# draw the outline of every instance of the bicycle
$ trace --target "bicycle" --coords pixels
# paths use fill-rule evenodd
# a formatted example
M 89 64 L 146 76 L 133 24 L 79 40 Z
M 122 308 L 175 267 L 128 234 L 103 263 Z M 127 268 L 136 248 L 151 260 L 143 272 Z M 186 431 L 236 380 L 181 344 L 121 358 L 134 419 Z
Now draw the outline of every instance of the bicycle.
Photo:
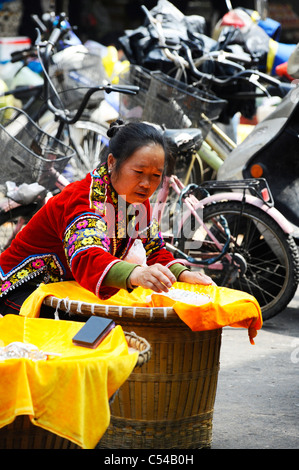
M 249 53 L 246 47 L 242 46 L 242 41 L 230 42 L 229 33 L 215 42 L 203 34 L 198 23 L 199 17 L 192 17 L 192 21 L 188 22 L 189 17 L 185 17 L 170 3 L 165 4 L 161 3 L 149 11 L 143 4 L 141 8 L 145 16 L 145 21 L 142 27 L 126 32 L 125 36 L 119 38 L 126 55 L 134 66 L 139 66 L 151 73 L 155 71 L 157 80 L 164 86 L 169 85 L 188 90 L 192 93 L 205 92 L 215 95 L 228 103 L 222 111 L 219 121 L 208 119 L 209 131 L 204 139 L 202 147 L 198 150 L 198 155 L 205 166 L 205 178 L 214 179 L 218 170 L 231 151 L 236 147 L 236 143 L 218 126 L 219 122 L 227 124 L 232 116 L 238 111 L 248 118 L 252 118 L 256 110 L 256 99 L 271 96 L 285 96 L 291 87 L 262 72 L 258 68 L 257 57 Z M 193 127 L 198 127 L 205 118 L 199 116 L 200 120 L 197 124 L 193 122 Z M 189 127 L 186 121 L 184 127 Z M 162 120 L 157 122 L 163 124 Z
M 286 219 L 273 206 L 273 199 L 266 180 L 226 181 L 204 181 L 196 171 L 199 151 L 209 127 L 209 121 L 206 126 L 201 125 L 197 128 L 161 129 L 168 141 L 174 161 L 168 171 L 164 186 L 152 198 L 154 213 L 158 220 L 167 246 L 178 258 L 182 258 L 190 267 L 202 268 L 218 285 L 243 290 L 253 295 L 260 303 L 264 320 L 267 320 L 283 310 L 294 296 L 299 282 L 299 259 L 297 247 L 292 236 L 292 228 Z M 223 103 L 202 94 L 190 95 L 184 90 L 171 86 L 166 82 L 167 87 L 160 88 L 154 74 L 150 74 L 138 66 L 132 66 L 129 83 L 139 84 L 141 90 L 141 94 L 121 98 L 120 114 L 129 119 L 139 118 L 153 122 L 166 122 L 170 126 L 181 127 L 187 120 L 197 122 L 203 110 L 209 114 L 210 106 L 214 107 L 213 111 L 215 116 Z M 185 177 L 185 181 L 181 182 L 180 175 Z
M 12 95 L 21 101 L 23 110 L 41 127 L 48 133 L 55 135 L 58 130 L 59 117 L 55 116 L 49 109 L 47 101 L 50 96 L 56 107 L 74 112 L 80 104 L 86 90 L 100 83 L 108 83 L 105 71 L 98 56 L 93 54 L 82 44 L 72 45 L 69 39 L 69 35 L 72 31 L 65 15 L 61 13 L 59 17 L 51 15 L 46 25 L 34 14 L 34 19 L 39 28 L 36 42 L 31 48 L 13 53 L 11 62 L 19 64 L 16 76 L 38 56 L 38 50 L 42 45 L 43 40 L 46 44 L 49 37 L 49 31 L 53 31 L 55 23 L 56 32 L 60 31 L 58 40 L 56 37 L 51 53 L 50 62 L 48 57 L 40 57 L 39 68 L 42 62 L 46 68 L 43 70 L 44 84 L 32 86 L 21 86 L 5 91 L 2 96 Z M 60 136 L 75 149 L 76 153 L 70 162 L 73 180 L 83 178 L 87 172 L 94 168 L 102 150 L 107 144 L 106 132 L 109 126 L 109 119 L 116 116 L 116 112 L 104 101 L 104 91 L 91 96 L 79 120 L 64 128 L 64 135 Z M 47 87 L 48 77 L 51 81 L 51 86 Z
M 248 292 L 258 300 L 264 321 L 269 319 L 281 312 L 294 297 L 299 281 L 299 257 L 297 247 L 292 235 L 292 228 L 288 222 L 274 207 L 271 193 L 265 179 L 254 179 L 230 182 L 222 181 L 207 181 L 201 184 L 191 183 L 185 187 L 175 174 L 167 177 L 163 186 L 153 199 L 154 213 L 160 223 L 164 223 L 162 234 L 166 242 L 166 246 L 174 255 L 192 269 L 201 269 L 212 278 L 217 285 Z M 168 202 L 170 188 L 178 195 L 176 207 L 171 217 Z M 197 147 L 192 144 L 194 152 Z
M 59 108 L 53 103 L 53 95 L 49 92 L 50 80 L 47 72 L 48 58 L 61 34 L 60 28 L 55 28 L 47 41 L 43 45 L 45 51 L 43 58 L 45 66 L 45 75 L 46 79 L 44 88 L 47 108 L 57 120 L 50 132 L 41 127 L 23 110 L 12 107 L 5 107 L 0 109 L 0 125 L 2 150 L 7 149 L 7 163 L 1 174 L 0 184 L 4 184 L 11 179 L 18 184 L 23 183 L 30 185 L 37 183 L 39 185 L 37 193 L 27 194 L 26 201 L 21 198 L 22 194 L 17 190 L 11 195 L 3 196 L 0 202 L 0 253 L 7 247 L 15 236 L 39 208 L 46 202 L 47 198 L 52 196 L 53 192 L 62 190 L 70 181 L 63 176 L 62 171 L 68 162 L 74 161 L 75 151 L 73 149 L 70 158 L 61 159 L 65 164 L 63 168 L 57 165 L 58 157 L 53 164 L 51 157 L 52 147 L 54 142 L 68 149 L 72 148 L 61 140 L 67 127 L 78 123 L 91 97 L 94 93 L 106 91 L 106 93 L 115 92 L 127 94 L 135 94 L 138 90 L 137 86 L 105 85 L 99 85 L 87 88 L 80 103 L 72 114 L 63 106 Z M 41 148 L 39 144 L 44 138 L 50 148 Z M 43 168 L 39 165 L 34 165 L 41 161 L 45 164 Z M 45 152 L 49 152 L 49 157 L 42 156 Z M 37 95 L 34 95 L 30 103 L 34 102 Z M 36 135 L 43 136 L 38 138 L 38 144 L 36 144 Z

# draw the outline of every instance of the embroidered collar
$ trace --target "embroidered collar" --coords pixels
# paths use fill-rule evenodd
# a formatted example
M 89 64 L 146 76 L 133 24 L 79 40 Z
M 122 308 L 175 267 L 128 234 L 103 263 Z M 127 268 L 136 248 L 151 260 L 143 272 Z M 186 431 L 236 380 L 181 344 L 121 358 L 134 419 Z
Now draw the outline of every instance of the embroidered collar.
M 115 246 L 114 253 L 122 248 L 126 251 L 131 244 L 131 239 L 134 239 L 138 237 L 138 233 L 136 223 L 136 207 L 132 204 L 127 204 L 118 194 L 112 186 L 106 162 L 91 172 L 92 181 L 90 191 L 90 208 L 95 210 L 100 216 L 105 217 L 109 219 L 109 215 L 107 212 L 107 203 L 113 204 L 113 218 L 116 224 L 113 240 Z M 125 244 L 124 240 L 128 238 L 129 235 L 129 240 Z
M 96 210 L 100 215 L 105 216 L 106 214 L 106 203 L 108 202 L 109 198 L 115 207 L 118 202 L 118 195 L 112 186 L 106 162 L 97 168 L 91 172 L 91 176 L 92 180 L 90 191 L 90 208 Z

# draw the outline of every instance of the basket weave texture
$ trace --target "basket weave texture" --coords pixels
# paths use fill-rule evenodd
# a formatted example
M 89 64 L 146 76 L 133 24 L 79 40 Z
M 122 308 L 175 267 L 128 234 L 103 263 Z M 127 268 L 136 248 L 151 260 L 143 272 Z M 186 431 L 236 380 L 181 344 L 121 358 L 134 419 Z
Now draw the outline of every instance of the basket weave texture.
M 0 143 L 2 155 L 5 155 L 1 163 L 0 184 L 4 184 L 8 181 L 12 181 L 18 184 L 25 183 L 29 184 L 37 182 L 46 188 L 52 190 L 58 177 L 74 154 L 74 150 L 57 139 L 43 131 L 25 112 L 20 109 L 13 107 L 4 107 L 0 109 Z
M 204 135 L 208 134 L 210 127 L 204 117 L 205 116 L 212 120 L 217 120 L 227 102 L 202 89 L 181 82 L 159 71 L 151 72 L 139 66 L 131 65 L 129 71 L 120 75 L 120 83 L 137 85 L 140 89 L 137 95 L 120 95 L 120 114 L 126 121 L 139 119 L 171 128 L 176 129 L 193 127 L 201 129 Z
M 132 329 L 138 336 L 147 338 L 151 346 L 152 356 L 150 360 L 134 371 L 119 390 L 111 406 L 111 420 L 108 428 L 98 445 L 99 448 L 130 449 L 175 449 L 210 448 L 212 441 L 212 424 L 218 377 L 222 329 L 199 332 L 194 332 L 183 323 L 172 308 L 151 308 L 103 306 L 47 297 L 43 303 L 75 314 L 108 316 L 128 331 Z
M 66 107 L 72 110 L 77 110 L 84 96 L 89 88 L 97 87 L 103 85 L 103 81 L 107 81 L 107 75 L 103 65 L 101 59 L 98 55 L 92 53 L 82 45 L 78 46 L 71 46 L 59 52 L 53 56 L 53 62 L 50 67 L 50 75 L 52 82 L 59 97 L 59 101 L 56 103 L 58 107 Z M 100 102 L 104 99 L 104 91 L 98 91 L 89 99 L 88 106 L 93 107 L 98 106 Z M 53 94 L 53 99 L 58 96 Z

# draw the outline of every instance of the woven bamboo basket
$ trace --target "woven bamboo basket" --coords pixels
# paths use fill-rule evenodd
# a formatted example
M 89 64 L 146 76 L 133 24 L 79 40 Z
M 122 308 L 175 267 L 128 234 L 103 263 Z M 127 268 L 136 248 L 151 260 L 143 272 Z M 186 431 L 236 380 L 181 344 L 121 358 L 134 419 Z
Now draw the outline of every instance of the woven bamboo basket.
M 70 313 L 90 316 L 91 314 L 103 316 L 107 315 L 126 330 L 132 329 L 136 334 L 147 338 L 151 345 L 152 355 L 150 360 L 132 373 L 126 382 L 120 388 L 111 406 L 111 418 L 110 425 L 99 443 L 100 448 L 131 449 L 210 448 L 212 441 L 212 423 L 218 376 L 222 329 L 199 332 L 192 332 L 190 328 L 182 322 L 173 309 L 168 307 L 161 308 L 155 307 L 151 308 L 106 306 L 59 299 L 52 297 L 46 297 L 45 304 Z
M 66 439 L 31 423 L 28 415 L 20 415 L 10 424 L 0 429 L 0 449 L 80 449 L 80 447 L 74 443 Z M 147 362 L 151 356 L 151 347 L 147 340 L 138 336 L 133 332 L 124 332 L 129 348 L 133 351 L 138 351 L 138 359 L 134 370 L 136 370 Z M 117 396 L 117 392 L 111 399 L 112 402 L 115 396 Z

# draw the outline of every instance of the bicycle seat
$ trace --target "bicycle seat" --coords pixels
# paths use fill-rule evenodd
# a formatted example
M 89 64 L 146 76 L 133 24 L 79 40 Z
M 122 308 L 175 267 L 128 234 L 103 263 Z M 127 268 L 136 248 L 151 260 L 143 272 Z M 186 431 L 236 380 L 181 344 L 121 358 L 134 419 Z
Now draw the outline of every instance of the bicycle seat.
M 179 151 L 197 150 L 201 147 L 203 140 L 203 136 L 201 130 L 196 128 L 189 128 L 185 129 L 167 129 L 163 131 L 164 135 L 170 143 L 170 144 L 175 146 Z

